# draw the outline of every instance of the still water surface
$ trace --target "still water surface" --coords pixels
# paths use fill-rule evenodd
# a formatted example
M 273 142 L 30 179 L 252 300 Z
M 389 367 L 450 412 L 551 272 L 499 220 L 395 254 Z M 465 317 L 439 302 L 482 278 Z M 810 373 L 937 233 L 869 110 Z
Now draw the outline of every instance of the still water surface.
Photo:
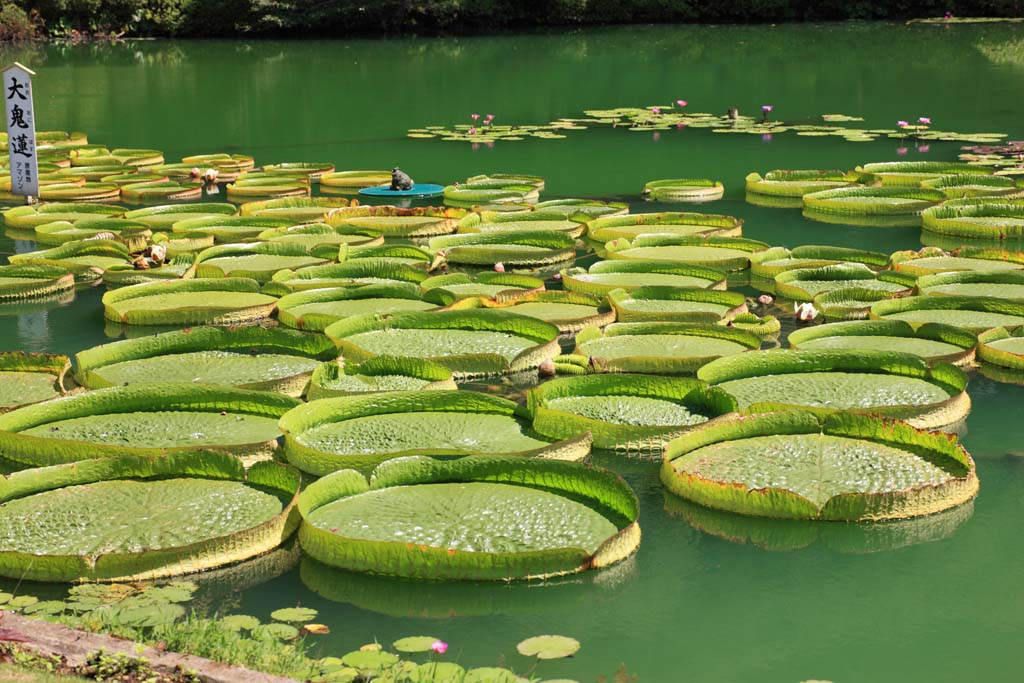
M 81 130 L 108 146 L 160 148 L 171 161 L 185 154 L 235 150 L 255 155 L 258 163 L 327 160 L 344 169 L 403 167 L 418 180 L 444 183 L 482 172 L 526 172 L 547 178 L 546 197 L 577 196 L 628 199 L 636 212 L 653 208 L 636 200 L 644 181 L 664 177 L 712 177 L 726 182 L 727 198 L 704 208 L 745 218 L 745 236 L 780 245 L 833 244 L 887 251 L 920 247 L 919 230 L 846 227 L 808 222 L 796 211 L 759 208 L 743 203 L 744 175 L 774 168 L 849 168 L 861 162 L 896 159 L 897 141 L 850 143 L 827 137 L 715 135 L 707 131 L 665 131 L 661 136 L 602 128 L 571 132 L 568 139 L 500 143 L 491 148 L 404 138 L 405 129 L 469 121 L 470 113 L 493 114 L 500 123 L 543 123 L 590 109 L 666 104 L 682 97 L 696 111 L 752 113 L 771 103 L 780 120 L 807 120 L 827 112 L 865 116 L 874 128 L 929 115 L 937 128 L 1024 137 L 1024 31 L 1013 25 L 942 27 L 854 24 L 740 27 L 642 27 L 485 38 L 277 42 L 142 42 L 125 44 L 0 48 L 0 63 L 16 58 L 37 70 L 36 104 L 39 129 Z M 570 634 L 584 643 L 578 658 L 545 666 L 539 673 L 591 681 L 624 664 L 643 681 L 788 683 L 810 678 L 877 682 L 1017 680 L 1024 609 L 1024 549 L 1019 525 L 1024 516 L 1024 389 L 973 376 L 969 390 L 974 402 L 965 443 L 977 461 L 982 493 L 972 507 L 867 534 L 857 527 L 784 525 L 709 515 L 665 499 L 654 463 L 599 455 L 596 460 L 624 475 L 641 498 L 644 539 L 636 558 L 610 570 L 545 585 L 413 584 L 346 576 L 309 563 L 228 597 L 233 609 L 266 618 L 272 609 L 299 603 L 316 608 L 333 633 L 321 640 L 326 653 L 339 654 L 375 638 L 384 643 L 414 633 L 442 637 L 462 664 L 528 666 L 513 650 L 519 639 L 542 633 Z M 89 291 L 67 306 L 0 312 L 0 349 L 70 353 L 106 341 L 97 291 Z M 906 155 L 915 159 L 954 159 L 955 144 L 934 144 Z M 2 240 L 0 252 L 28 251 L 33 245 Z

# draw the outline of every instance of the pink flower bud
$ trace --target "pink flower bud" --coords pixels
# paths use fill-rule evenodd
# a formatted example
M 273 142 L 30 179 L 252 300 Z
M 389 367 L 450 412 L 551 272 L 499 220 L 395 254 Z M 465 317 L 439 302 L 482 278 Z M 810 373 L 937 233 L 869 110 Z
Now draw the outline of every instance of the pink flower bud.
M 770 112 L 774 109 L 772 105 L 762 105 L 762 111 L 766 112 Z
M 903 120 L 899 120 L 898 122 L 897 120 L 897 125 L 902 128 L 904 128 L 908 126 L 909 125 L 907 121 Z
M 471 117 L 474 121 L 478 120 L 480 117 L 480 115 L 478 114 L 472 114 Z
M 505 271 L 505 267 L 503 263 L 501 262 L 496 262 L 493 267 L 494 271 L 500 273 L 504 273 Z
M 686 107 L 688 103 L 686 102 L 688 101 L 680 99 L 676 101 L 676 104 L 680 107 Z
M 772 296 L 768 294 L 763 294 L 758 297 L 757 301 L 761 304 L 766 305 L 771 304 L 774 300 Z
M 539 366 L 539 372 L 541 376 L 548 377 L 556 375 L 556 367 L 552 359 L 545 359 Z
M 931 119 L 928 117 L 920 117 L 918 120 L 919 123 L 924 124 L 931 124 Z
M 443 641 L 434 641 L 431 646 L 432 651 L 439 654 L 443 654 L 447 651 L 448 647 L 447 643 Z

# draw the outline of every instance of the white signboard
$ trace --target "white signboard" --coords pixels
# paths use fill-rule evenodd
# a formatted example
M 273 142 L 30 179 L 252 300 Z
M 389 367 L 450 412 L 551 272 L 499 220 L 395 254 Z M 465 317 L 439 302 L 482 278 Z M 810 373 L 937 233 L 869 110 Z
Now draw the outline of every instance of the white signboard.
M 29 197 L 38 197 L 38 168 L 36 150 L 36 137 L 34 117 L 31 78 L 35 73 L 16 62 L 3 71 L 3 85 L 2 94 L 5 106 L 11 179 L 11 192 Z

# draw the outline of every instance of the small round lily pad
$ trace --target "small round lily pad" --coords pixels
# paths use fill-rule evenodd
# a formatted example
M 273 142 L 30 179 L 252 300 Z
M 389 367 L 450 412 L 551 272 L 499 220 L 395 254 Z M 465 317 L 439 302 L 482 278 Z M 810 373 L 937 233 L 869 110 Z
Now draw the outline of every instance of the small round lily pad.
M 297 628 L 288 624 L 278 623 L 260 625 L 252 630 L 253 637 L 282 640 L 293 640 L 298 637 L 299 631 Z
M 572 638 L 556 635 L 543 635 L 526 639 L 517 645 L 518 652 L 525 656 L 531 656 L 543 660 L 564 658 L 574 655 L 580 648 L 580 643 Z
M 240 614 L 238 615 L 231 615 L 226 617 L 221 620 L 221 625 L 226 628 L 233 631 L 248 630 L 254 629 L 260 625 L 260 621 L 255 617 L 248 615 Z
M 311 621 L 316 617 L 318 613 L 315 609 L 299 607 L 289 608 L 279 609 L 271 613 L 271 618 L 277 621 L 283 622 L 300 623 Z
M 396 640 L 392 645 L 394 649 L 400 652 L 411 653 L 427 652 L 431 650 L 434 643 L 439 641 L 439 639 L 431 636 L 412 636 Z

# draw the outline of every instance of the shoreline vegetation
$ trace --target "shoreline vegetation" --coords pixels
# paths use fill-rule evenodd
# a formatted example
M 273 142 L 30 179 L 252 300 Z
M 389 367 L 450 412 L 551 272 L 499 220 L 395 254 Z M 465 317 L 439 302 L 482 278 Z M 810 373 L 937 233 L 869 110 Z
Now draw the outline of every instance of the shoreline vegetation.
M 508 30 L 648 23 L 773 23 L 858 20 L 923 20 L 928 23 L 955 23 L 979 21 L 959 17 L 980 17 L 994 21 L 1024 17 L 1024 5 L 1017 0 L 905 0 L 893 3 L 841 2 L 837 0 L 737 0 L 731 3 L 708 3 L 695 0 L 559 0 L 553 3 L 517 0 L 282 0 L 0 0 L 0 41 L 45 40 L 95 40 L 129 38 L 331 37 L 335 36 L 485 34 Z

